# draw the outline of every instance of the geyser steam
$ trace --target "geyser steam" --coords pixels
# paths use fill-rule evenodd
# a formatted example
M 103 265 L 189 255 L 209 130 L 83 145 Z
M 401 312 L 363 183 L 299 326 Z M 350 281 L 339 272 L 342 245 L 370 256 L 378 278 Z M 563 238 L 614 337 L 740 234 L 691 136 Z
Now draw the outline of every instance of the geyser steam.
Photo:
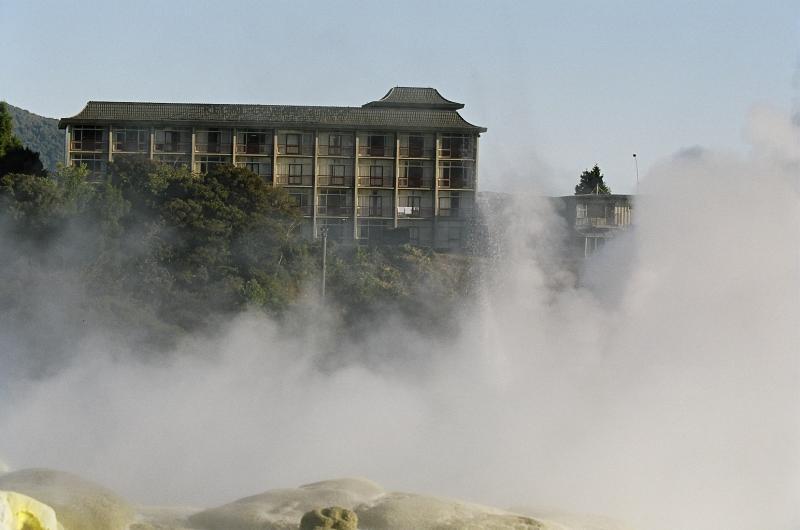
M 545 202 L 522 197 L 507 214 L 493 275 L 485 279 L 484 295 L 463 309 L 461 335 L 447 340 L 427 339 L 390 321 L 367 341 L 349 345 L 364 358 L 377 351 L 392 361 L 366 365 L 350 361 L 333 370 L 317 362 L 325 352 L 324 330 L 313 337 L 287 336 L 265 317 L 247 314 L 233 320 L 216 340 L 189 339 L 162 361 L 142 360 L 134 345 L 97 328 L 88 334 L 65 368 L 38 380 L 5 374 L 0 409 L 0 453 L 13 467 L 50 466 L 85 474 L 140 502 L 214 504 L 270 488 L 347 475 L 367 476 L 392 488 L 463 497 L 487 503 L 606 513 L 627 521 L 640 530 L 784 530 L 800 526 L 800 421 L 798 399 L 800 336 L 800 262 L 798 258 L 800 134 L 785 115 L 761 108 L 753 114 L 753 152 L 746 158 L 693 149 L 659 165 L 645 180 L 636 210 L 637 228 L 589 264 L 580 287 L 558 265 L 561 224 Z M 24 357 L 21 344 L 0 337 L 3 359 Z M 47 327 L 52 308 L 35 322 Z

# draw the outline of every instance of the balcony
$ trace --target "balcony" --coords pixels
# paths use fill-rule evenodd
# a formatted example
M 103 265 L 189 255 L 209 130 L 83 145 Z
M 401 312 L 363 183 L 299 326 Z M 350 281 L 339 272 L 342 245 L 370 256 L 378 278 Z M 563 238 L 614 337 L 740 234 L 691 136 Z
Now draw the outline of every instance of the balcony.
M 70 143 L 70 150 L 75 151 L 93 152 L 98 151 L 102 151 L 104 148 L 104 142 L 100 140 L 75 140 Z
M 355 151 L 354 146 L 350 145 L 336 146 L 338 145 L 318 145 L 318 156 L 329 156 L 352 157 Z
M 351 217 L 353 213 L 353 205 L 317 205 L 317 214 L 322 216 L 343 217 Z
M 398 206 L 397 209 L 397 214 L 399 218 L 428 218 L 433 217 L 434 213 L 434 209 L 431 207 L 405 206 Z
M 391 188 L 394 186 L 393 179 L 391 176 L 358 176 L 358 186 L 364 188 Z
M 275 177 L 275 184 L 282 186 L 312 186 L 313 180 L 312 175 L 297 175 L 277 174 Z
M 353 187 L 354 176 L 339 176 L 319 175 L 317 179 L 317 183 L 319 186 L 342 187 Z
M 614 217 L 577 217 L 575 223 L 576 228 L 581 229 L 590 229 L 594 228 L 605 229 L 621 228 L 629 225 L 628 223 L 620 222 Z
M 195 153 L 212 154 L 230 154 L 232 149 L 232 143 L 223 143 L 216 142 L 212 143 L 195 143 Z
M 428 148 L 415 146 L 404 147 L 400 146 L 399 156 L 402 158 L 433 158 L 435 151 L 432 147 Z
M 392 146 L 388 145 L 368 145 L 366 146 L 359 146 L 358 154 L 362 157 L 394 157 L 394 150 Z
M 472 208 L 460 207 L 440 207 L 438 215 L 439 217 L 458 218 L 467 218 L 472 217 Z
M 429 176 L 409 176 L 405 177 L 398 177 L 398 188 L 415 188 L 430 189 L 432 185 L 433 178 Z
M 282 144 L 278 144 L 278 155 L 312 156 L 313 152 L 313 147 L 309 144 L 288 144 L 284 143 Z
M 379 205 L 363 205 L 357 207 L 357 215 L 361 217 L 394 218 L 394 213 L 391 207 Z
M 469 177 L 446 177 L 438 179 L 438 185 L 440 189 L 472 189 L 473 185 L 473 179 Z
M 249 155 L 271 155 L 272 151 L 272 144 L 266 143 L 245 144 L 237 143 L 236 150 L 236 154 Z
M 163 143 L 155 143 L 154 148 L 156 152 L 161 153 L 185 153 L 189 151 L 191 147 L 191 142 L 165 142 Z

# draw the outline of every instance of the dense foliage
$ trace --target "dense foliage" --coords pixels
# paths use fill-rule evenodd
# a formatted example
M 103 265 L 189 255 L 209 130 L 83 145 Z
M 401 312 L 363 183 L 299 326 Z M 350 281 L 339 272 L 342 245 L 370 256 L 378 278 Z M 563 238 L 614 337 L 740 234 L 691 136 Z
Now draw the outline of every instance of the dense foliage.
M 58 121 L 55 119 L 43 117 L 11 105 L 6 105 L 13 124 L 14 134 L 22 145 L 38 153 L 45 169 L 51 172 L 55 171 L 58 163 L 63 162 L 65 155 L 65 132 L 58 129 Z
M 604 182 L 604 177 L 598 165 L 596 165 L 590 170 L 586 170 L 581 174 L 579 183 L 575 188 L 575 194 L 611 194 L 610 190 Z
M 41 278 L 30 277 L 31 265 L 42 268 L 48 280 L 81 286 L 80 301 L 69 309 L 79 318 L 134 335 L 137 342 L 162 350 L 188 332 L 213 330 L 216 324 L 248 308 L 263 311 L 279 319 L 291 314 L 294 322 L 313 317 L 314 311 L 302 310 L 317 298 L 321 259 L 320 245 L 301 236 L 303 217 L 284 189 L 271 186 L 247 169 L 221 166 L 202 176 L 138 157 L 112 162 L 106 179 L 98 184 L 87 183 L 85 168 L 59 168 L 53 175 L 10 173 L 0 178 L 0 199 L 6 252 L 0 261 L 6 282 L 0 289 L 0 317 L 7 318 L 5 311 L 20 311 L 19 319 L 41 310 L 26 307 L 33 283 L 43 284 Z M 377 319 L 400 318 L 418 325 L 421 332 L 446 330 L 452 322 L 452 304 L 467 288 L 470 268 L 467 258 L 441 256 L 431 251 L 407 246 L 359 247 L 328 245 L 328 295 L 324 305 L 326 322 L 352 336 L 370 331 Z

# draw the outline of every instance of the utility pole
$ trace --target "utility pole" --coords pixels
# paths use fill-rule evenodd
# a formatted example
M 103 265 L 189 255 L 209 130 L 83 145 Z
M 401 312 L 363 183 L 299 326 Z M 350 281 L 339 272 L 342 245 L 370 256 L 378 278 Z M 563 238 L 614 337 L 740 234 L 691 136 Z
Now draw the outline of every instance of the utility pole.
M 323 242 L 322 263 L 322 271 L 321 292 L 321 296 L 324 301 L 326 290 L 326 269 L 327 247 L 328 226 L 323 226 L 320 230 L 322 237 Z
M 639 186 L 639 176 L 638 163 L 637 154 L 633 152 L 633 158 L 635 167 L 636 185 L 636 193 L 638 196 Z

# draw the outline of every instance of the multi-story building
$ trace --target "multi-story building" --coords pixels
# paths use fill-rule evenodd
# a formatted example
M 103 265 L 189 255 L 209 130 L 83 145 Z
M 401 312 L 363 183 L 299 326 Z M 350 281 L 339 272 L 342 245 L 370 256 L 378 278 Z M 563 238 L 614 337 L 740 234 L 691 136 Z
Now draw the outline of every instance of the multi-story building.
M 227 164 L 248 168 L 272 185 L 285 187 L 308 219 L 308 234 L 318 236 L 326 229 L 328 237 L 344 241 L 379 242 L 386 239 L 407 240 L 415 244 L 453 251 L 464 247 L 467 229 L 474 215 L 477 184 L 478 137 L 487 129 L 467 123 L 457 111 L 465 105 L 444 99 L 434 88 L 395 87 L 379 100 L 355 107 L 169 103 L 89 102 L 79 114 L 59 121 L 59 127 L 66 128 L 66 164 L 85 164 L 93 172 L 102 174 L 108 162 L 128 156 L 143 156 L 172 165 L 186 165 L 201 174 L 216 165 Z
M 558 197 L 557 204 L 571 229 L 569 243 L 571 254 L 578 258 L 586 258 L 604 246 L 607 242 L 632 226 L 632 211 L 633 197 L 629 195 L 611 194 L 583 194 Z

